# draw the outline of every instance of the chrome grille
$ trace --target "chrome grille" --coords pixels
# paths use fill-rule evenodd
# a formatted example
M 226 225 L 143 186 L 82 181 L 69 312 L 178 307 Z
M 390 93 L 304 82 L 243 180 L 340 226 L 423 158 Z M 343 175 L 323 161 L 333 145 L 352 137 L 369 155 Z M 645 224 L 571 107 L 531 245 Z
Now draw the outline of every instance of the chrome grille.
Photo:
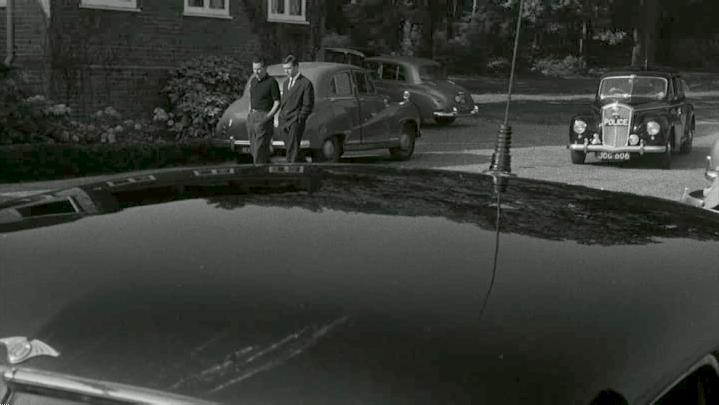
M 602 132 L 603 144 L 607 146 L 617 147 L 626 146 L 628 143 L 628 138 L 631 126 L 632 108 L 622 104 L 614 103 L 603 107 L 602 112 Z

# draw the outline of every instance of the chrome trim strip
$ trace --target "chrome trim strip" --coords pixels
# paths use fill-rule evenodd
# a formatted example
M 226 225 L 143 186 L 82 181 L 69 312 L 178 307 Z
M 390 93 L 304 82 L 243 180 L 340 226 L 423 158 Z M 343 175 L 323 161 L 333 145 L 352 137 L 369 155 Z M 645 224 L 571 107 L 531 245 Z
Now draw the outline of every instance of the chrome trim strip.
M 654 404 L 663 396 L 673 388 L 684 379 L 691 374 L 700 368 L 706 366 L 711 366 L 719 376 L 719 363 L 715 357 L 711 354 L 707 354 L 676 379 L 649 403 Z
M 24 387 L 29 387 L 59 391 L 72 394 L 89 396 L 99 398 L 154 405 L 166 405 L 170 404 L 185 405 L 199 404 L 206 405 L 213 403 L 196 399 L 144 388 L 95 380 L 32 369 L 17 368 L 7 370 L 2 374 L 11 391 L 22 392 Z
M 472 111 L 468 112 L 461 113 L 459 112 L 443 112 L 439 111 L 432 113 L 436 117 L 466 117 L 470 116 L 475 115 L 478 113 L 478 109 L 473 109 Z
M 591 152 L 622 152 L 645 153 L 662 153 L 666 152 L 666 146 L 650 146 L 642 145 L 634 146 L 614 147 L 602 145 L 574 144 L 570 144 L 569 149 L 574 151 Z
M 250 146 L 250 141 L 248 140 L 233 140 L 235 141 L 231 141 L 233 145 L 244 146 Z M 286 146 L 285 145 L 284 141 L 272 141 L 272 146 L 275 147 L 283 148 Z M 300 147 L 303 148 L 309 148 L 310 146 L 310 141 L 308 140 L 301 140 L 300 143 Z

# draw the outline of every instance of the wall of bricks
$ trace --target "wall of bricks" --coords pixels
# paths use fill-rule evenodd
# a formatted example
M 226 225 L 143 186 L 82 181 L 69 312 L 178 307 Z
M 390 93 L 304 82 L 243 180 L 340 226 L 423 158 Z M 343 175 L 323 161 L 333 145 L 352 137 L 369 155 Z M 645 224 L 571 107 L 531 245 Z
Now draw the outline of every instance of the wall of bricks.
M 43 10 L 39 0 L 15 0 L 15 10 L 14 14 L 15 28 L 15 58 L 12 64 L 22 69 L 22 85 L 27 94 L 47 94 L 48 90 L 50 66 L 49 61 L 50 54 L 48 38 L 48 30 L 49 22 Z M 5 7 L 0 7 L 0 60 L 4 61 L 6 57 L 6 40 L 7 16 Z
M 111 105 L 126 116 L 148 116 L 154 108 L 165 101 L 159 93 L 165 82 L 169 70 L 192 58 L 208 55 L 233 56 L 248 64 L 260 47 L 258 38 L 253 32 L 239 0 L 230 0 L 231 19 L 189 16 L 183 16 L 183 0 L 138 0 L 140 12 L 81 8 L 78 0 L 54 0 L 52 4 L 52 22 L 50 30 L 52 96 L 59 101 L 69 104 L 78 115 L 86 116 L 105 106 Z

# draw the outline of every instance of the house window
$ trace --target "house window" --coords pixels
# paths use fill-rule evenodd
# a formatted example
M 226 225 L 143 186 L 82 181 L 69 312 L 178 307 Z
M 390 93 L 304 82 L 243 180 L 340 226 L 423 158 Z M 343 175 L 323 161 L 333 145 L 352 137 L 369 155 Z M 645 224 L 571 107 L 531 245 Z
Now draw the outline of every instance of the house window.
M 139 11 L 137 7 L 137 0 L 81 0 L 80 5 L 81 8 L 98 8 L 109 9 L 124 10 Z
M 268 21 L 273 22 L 298 23 L 299 24 L 308 24 L 307 15 L 307 0 L 268 0 Z
M 231 18 L 229 12 L 229 0 L 184 0 L 184 15 L 195 16 L 203 16 L 223 18 Z
M 0 7 L 6 7 L 6 0 L 0 0 Z

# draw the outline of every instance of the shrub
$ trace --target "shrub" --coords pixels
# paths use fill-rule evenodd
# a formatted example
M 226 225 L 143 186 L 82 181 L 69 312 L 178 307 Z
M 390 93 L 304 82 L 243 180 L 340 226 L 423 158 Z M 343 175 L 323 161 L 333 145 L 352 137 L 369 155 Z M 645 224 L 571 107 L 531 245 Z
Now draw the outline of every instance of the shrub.
M 230 104 L 241 96 L 250 73 L 249 69 L 233 58 L 212 56 L 192 60 L 170 73 L 170 81 L 162 91 L 167 96 L 170 108 L 166 111 L 161 108 L 155 110 L 155 121 L 164 123 L 169 131 L 175 134 L 175 140 L 181 140 L 192 138 L 203 138 L 211 136 L 221 115 Z
M 583 58 L 570 55 L 563 58 L 555 57 L 549 57 L 536 59 L 532 65 L 531 70 L 546 76 L 561 77 L 574 75 L 582 73 L 586 69 L 586 64 Z
M 58 104 L 40 95 L 27 97 L 17 84 L 18 79 L 10 73 L 5 72 L 0 80 L 0 144 L 39 143 L 61 142 L 68 137 L 73 123 L 70 118 L 70 108 L 63 104 Z
M 511 65 L 508 59 L 503 57 L 494 57 L 489 60 L 486 65 L 486 71 L 489 73 L 507 73 L 510 69 Z

